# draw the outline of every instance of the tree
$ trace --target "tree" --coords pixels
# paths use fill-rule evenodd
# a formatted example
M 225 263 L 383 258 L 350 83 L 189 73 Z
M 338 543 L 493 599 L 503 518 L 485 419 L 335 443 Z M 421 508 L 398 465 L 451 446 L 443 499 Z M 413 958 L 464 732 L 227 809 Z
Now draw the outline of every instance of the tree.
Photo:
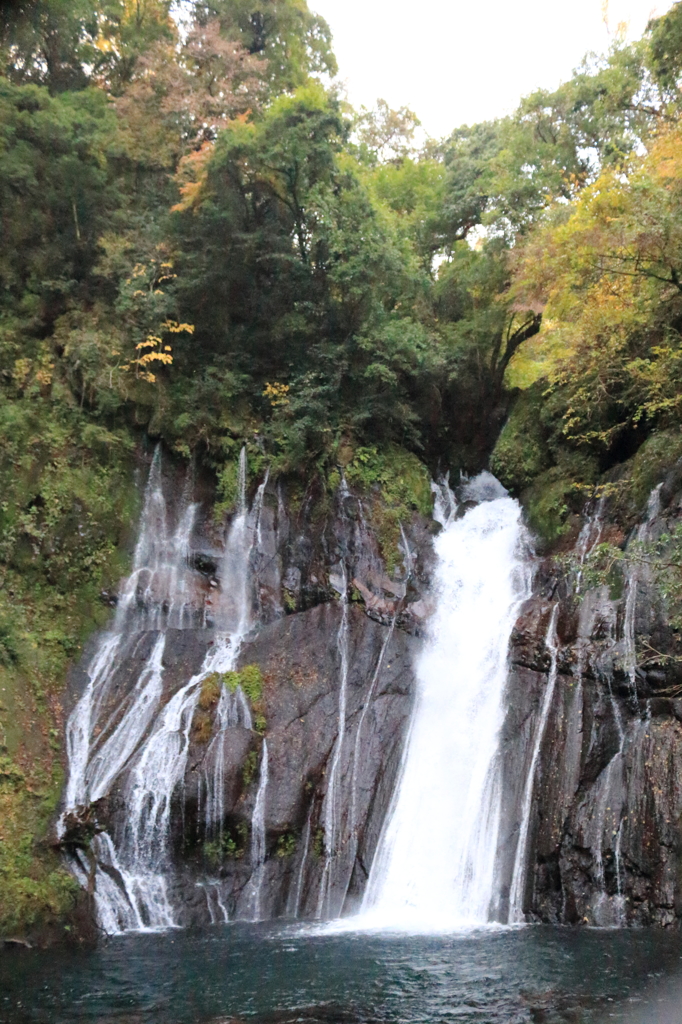
M 519 299 L 544 305 L 545 322 L 538 350 L 540 372 L 565 396 L 563 427 L 565 435 L 577 443 L 608 451 L 634 430 L 642 431 L 675 422 L 682 411 L 680 328 L 682 324 L 682 136 L 677 126 L 660 135 L 626 177 L 606 170 L 568 209 L 557 210 L 520 251 L 514 290 Z
M 3 308 L 38 333 L 46 333 L 71 297 L 79 294 L 96 258 L 98 238 L 109 214 L 118 202 L 118 194 L 107 163 L 107 153 L 115 131 L 115 117 L 102 92 L 91 89 L 50 96 L 46 90 L 34 85 L 17 86 L 0 77 L 0 206 L 3 230 L 3 245 L 0 257 L 0 288 Z
M 275 101 L 258 121 L 230 125 L 204 159 L 187 161 L 194 175 L 184 186 L 185 197 L 177 210 L 176 241 L 183 255 L 178 269 L 185 318 L 197 324 L 196 343 L 184 353 L 189 365 L 226 360 L 232 373 L 243 375 L 253 398 L 275 382 L 288 386 L 287 403 L 273 415 L 281 442 L 301 452 L 322 450 L 345 423 L 350 431 L 402 432 L 415 417 L 407 379 L 418 376 L 427 334 L 397 306 L 418 286 L 419 269 L 408 242 L 397 236 L 372 205 L 371 197 L 343 155 L 350 126 L 342 116 L 338 101 L 316 85 Z M 261 401 L 254 408 L 271 416 L 270 405 Z
M 331 47 L 331 32 L 325 20 L 309 10 L 306 0 L 196 0 L 194 7 L 197 18 L 201 24 L 218 17 L 224 37 L 240 42 L 250 54 L 267 59 L 267 76 L 271 94 L 276 95 L 284 91 L 292 91 L 303 85 L 311 75 L 336 75 L 337 65 Z
M 171 0 L 56 0 L 20 0 L 15 4 L 4 5 L 0 12 L 0 46 L 5 74 L 14 82 L 44 84 L 54 93 L 84 88 L 96 79 L 115 89 L 129 78 L 138 55 L 160 38 L 173 39 L 176 29 L 170 17 Z
M 362 148 L 372 159 L 381 163 L 389 161 L 399 163 L 410 154 L 414 153 L 414 134 L 421 123 L 412 110 L 405 106 L 395 110 L 391 109 L 385 100 L 379 98 L 373 111 L 362 106 L 355 122 L 355 134 Z
M 265 61 L 251 55 L 239 44 L 221 37 L 218 21 L 214 20 L 204 25 L 193 23 L 182 45 L 158 42 L 138 58 L 131 80 L 114 103 L 129 158 L 151 167 L 160 167 L 174 173 L 182 156 L 214 141 L 221 130 L 228 126 L 233 118 L 256 113 L 262 95 Z

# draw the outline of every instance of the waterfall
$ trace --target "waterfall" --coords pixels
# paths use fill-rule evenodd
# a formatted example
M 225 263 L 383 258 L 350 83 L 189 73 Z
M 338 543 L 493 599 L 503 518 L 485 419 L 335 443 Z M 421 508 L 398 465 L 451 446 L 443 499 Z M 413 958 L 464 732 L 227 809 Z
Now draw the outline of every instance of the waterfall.
M 532 756 L 523 794 L 521 819 L 510 892 L 510 902 L 509 917 L 510 923 L 520 923 L 524 921 L 523 903 L 525 892 L 527 868 L 527 855 L 536 771 L 558 675 L 558 639 L 556 630 L 559 608 L 558 603 L 553 606 L 546 636 L 545 643 L 550 655 L 550 669 L 546 686 L 539 720 L 536 728 Z
M 202 769 L 203 783 L 206 794 L 204 816 L 206 835 L 217 835 L 221 839 L 223 832 L 225 765 L 225 748 L 227 730 L 242 725 L 244 729 L 252 730 L 253 726 L 250 708 L 241 688 L 232 693 L 224 685 L 221 690 L 216 711 L 217 728 L 207 750 Z
M 206 616 L 200 589 L 190 564 L 190 541 L 197 509 L 184 492 L 179 502 L 175 528 L 171 528 L 162 482 L 160 448 L 156 449 L 148 479 L 131 574 L 123 584 L 112 628 L 103 637 L 87 671 L 87 684 L 66 728 L 69 775 L 59 829 L 63 837 L 71 817 L 77 818 L 82 809 L 118 788 L 126 807 L 123 824 L 94 838 L 88 855 L 77 849 L 69 863 L 78 880 L 86 887 L 93 885 L 99 924 L 108 933 L 173 927 L 177 923 L 168 883 L 172 881 L 171 812 L 175 793 L 184 780 L 194 713 L 205 677 L 234 668 L 242 640 L 253 624 L 254 599 L 251 566 L 265 484 L 261 484 L 250 512 L 246 504 L 246 449 L 240 455 L 238 510 L 229 529 L 218 574 L 221 586 L 212 614 L 213 638 L 199 670 L 164 704 L 163 699 L 164 659 L 168 629 L 206 628 Z M 206 826 L 222 828 L 225 732 L 236 723 L 252 728 L 249 705 L 240 689 L 230 694 L 223 685 L 216 710 L 216 731 L 206 755 L 203 780 L 206 792 Z M 120 698 L 117 673 L 126 660 L 144 650 L 145 642 L 150 648 L 133 686 Z M 205 889 L 211 918 L 218 912 L 227 919 L 218 883 L 208 878 Z M 264 744 L 265 760 L 260 773 L 267 780 L 267 749 Z
M 269 776 L 268 765 L 268 753 L 267 742 L 264 738 L 262 746 L 259 781 L 252 818 L 251 835 L 251 862 L 252 914 L 252 920 L 256 921 L 260 920 L 261 912 L 261 903 L 260 898 L 262 883 L 263 869 L 266 853 L 265 816 L 265 801 Z
M 126 656 L 130 637 L 143 631 L 188 626 L 203 619 L 203 612 L 191 597 L 188 564 L 189 542 L 197 507 L 182 500 L 175 529 L 171 531 L 162 485 L 160 450 L 157 446 L 151 465 L 131 574 L 122 586 L 111 631 L 104 636 L 87 671 L 88 681 L 84 693 L 67 723 L 66 734 L 69 769 L 65 803 L 67 810 L 82 806 L 103 796 L 141 738 L 153 715 L 161 693 L 163 640 L 157 641 L 128 701 L 128 706 L 117 704 L 113 721 L 98 722 L 99 715 L 111 694 L 117 669 Z M 122 712 L 123 716 L 116 726 L 115 717 Z
M 417 665 L 418 689 L 396 794 L 375 856 L 360 916 L 354 921 L 358 926 L 431 932 L 486 924 L 496 885 L 495 858 L 500 809 L 499 743 L 509 639 L 522 600 L 529 594 L 530 574 L 524 555 L 524 537 L 520 508 L 488 473 L 467 484 L 466 498 L 481 501 L 459 519 L 448 483 L 435 486 L 435 515 L 444 527 L 435 542 L 437 561 L 435 580 L 438 602 L 425 647 Z
M 136 749 L 155 713 L 162 694 L 163 670 L 163 658 L 166 638 L 165 633 L 160 633 L 150 655 L 141 672 L 131 696 L 128 708 L 114 731 L 91 758 L 88 768 L 89 783 L 88 798 L 92 803 L 107 794 L 112 784 Z
M 637 593 L 642 571 L 641 567 L 636 564 L 631 564 L 626 561 L 626 578 L 627 584 L 623 633 L 625 653 L 626 670 L 629 676 L 631 691 L 635 704 L 638 704 L 637 681 L 637 658 L 635 637 Z M 639 526 L 634 538 L 636 543 L 646 543 L 649 539 L 652 526 L 660 511 L 660 491 L 663 484 L 658 484 L 650 493 L 647 505 L 647 520 Z
M 576 595 L 580 593 L 584 563 L 593 550 L 601 540 L 603 529 L 603 518 L 605 503 L 605 497 L 601 497 L 598 501 L 594 513 L 588 516 L 580 532 L 575 549 L 578 559 L 579 568 L 577 574 L 575 590 Z
M 115 633 L 104 638 L 87 670 L 88 682 L 81 698 L 69 719 L 66 728 L 66 743 L 69 772 L 65 800 L 65 808 L 73 808 L 85 804 L 87 789 L 86 775 L 90 751 L 91 727 L 93 716 L 95 697 L 107 684 L 112 675 L 122 638 Z M 59 821 L 59 832 L 63 833 L 63 820 Z
M 168 512 L 162 486 L 161 452 L 158 445 L 153 458 L 147 485 L 131 575 L 125 582 L 118 600 L 114 626 L 114 632 L 124 633 L 171 628 L 186 628 L 192 625 L 199 625 L 204 611 L 191 601 L 191 570 L 188 563 L 189 544 L 198 505 L 187 502 L 187 496 L 183 493 L 176 529 L 171 531 L 168 520 Z
M 342 608 L 341 621 L 337 636 L 337 646 L 340 657 L 340 676 L 337 737 L 333 748 L 331 764 L 327 780 L 327 787 L 324 804 L 324 846 L 325 860 L 321 879 L 316 917 L 324 916 L 326 903 L 328 914 L 333 880 L 333 860 L 336 852 L 337 825 L 340 817 L 338 772 L 346 731 L 346 712 L 349 659 L 348 644 L 348 616 L 347 577 L 345 563 L 341 562 L 341 577 L 339 585 Z
M 197 887 L 203 889 L 206 898 L 207 908 L 211 924 L 228 923 L 229 919 L 228 913 L 221 895 L 221 883 L 217 880 L 209 880 L 195 883 Z
M 171 870 L 170 843 L 170 823 L 173 794 L 184 776 L 189 748 L 189 733 L 202 682 L 207 676 L 227 671 L 233 667 L 238 647 L 238 638 L 220 638 L 208 652 L 200 669 L 173 697 L 163 709 L 130 772 L 127 789 L 127 818 L 119 856 L 132 878 L 145 906 L 150 927 L 167 927 L 175 921 L 170 905 L 159 900 L 158 893 L 165 891 L 161 882 Z
M 385 658 L 386 652 L 393 636 L 396 618 L 395 613 L 386 632 L 376 665 L 358 722 L 353 753 L 351 781 L 350 822 L 350 836 L 354 847 L 353 860 L 357 851 L 358 840 L 357 829 L 357 792 L 358 772 L 362 751 L 363 727 L 367 713 L 372 703 Z
M 293 903 L 287 906 L 287 914 L 294 918 L 298 918 L 300 912 L 303 889 L 303 885 L 309 850 L 312 825 L 312 807 L 308 814 L 304 831 L 304 837 L 295 890 L 293 890 Z

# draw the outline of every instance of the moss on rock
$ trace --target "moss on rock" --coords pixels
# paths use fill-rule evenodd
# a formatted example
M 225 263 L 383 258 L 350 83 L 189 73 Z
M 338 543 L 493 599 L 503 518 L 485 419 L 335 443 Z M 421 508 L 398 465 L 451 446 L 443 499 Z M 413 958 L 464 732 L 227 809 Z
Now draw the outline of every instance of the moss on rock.
M 354 451 L 352 460 L 347 463 L 345 473 L 348 484 L 371 499 L 369 503 L 370 524 L 376 534 L 388 573 L 393 573 L 403 556 L 399 548 L 400 536 L 400 525 L 409 521 L 415 511 L 430 517 L 432 508 L 431 479 L 428 469 L 413 453 L 394 445 L 381 451 L 373 447 L 359 447 Z
M 490 468 L 504 486 L 517 495 L 551 466 L 552 459 L 547 446 L 545 432 L 541 421 L 542 401 L 541 387 L 535 386 L 519 394 L 505 425 L 500 434 L 490 459 Z

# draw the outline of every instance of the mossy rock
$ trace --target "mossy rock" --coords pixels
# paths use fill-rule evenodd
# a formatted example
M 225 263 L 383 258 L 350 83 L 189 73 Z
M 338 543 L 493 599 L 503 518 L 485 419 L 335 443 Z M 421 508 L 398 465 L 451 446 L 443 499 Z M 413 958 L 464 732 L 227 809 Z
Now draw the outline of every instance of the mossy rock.
M 294 830 L 288 830 L 279 836 L 277 840 L 275 852 L 277 857 L 282 858 L 286 858 L 290 856 L 295 852 L 297 844 L 297 836 Z
M 518 494 L 551 466 L 552 459 L 547 446 L 545 432 L 541 422 L 542 386 L 536 386 L 520 393 L 500 434 L 490 459 L 490 469 L 505 487 L 513 493 Z
M 521 496 L 521 501 L 526 511 L 530 529 L 544 545 L 550 545 L 556 542 L 570 530 L 570 514 L 579 511 L 584 501 L 584 492 L 580 484 L 574 478 L 567 476 L 562 468 L 555 466 L 538 476 L 530 487 L 525 490 Z
M 226 829 L 221 836 L 204 842 L 202 851 L 204 859 L 211 868 L 215 869 L 226 860 L 241 859 L 244 855 L 248 838 L 248 828 L 243 822 L 235 827 Z
M 263 676 L 258 664 L 248 664 L 238 671 L 230 671 L 223 673 L 220 677 L 225 686 L 233 692 L 240 686 L 247 697 L 253 705 L 261 699 L 263 691 Z
M 414 512 L 430 517 L 432 509 L 431 478 L 427 468 L 413 453 L 392 444 L 381 451 L 373 447 L 357 447 L 345 471 L 348 484 L 358 491 L 371 496 L 369 507 L 371 525 L 377 538 L 389 574 L 393 573 L 403 556 L 400 550 L 400 524 L 409 522 Z
M 210 714 L 197 708 L 194 714 L 192 724 L 190 737 L 192 742 L 198 745 L 205 745 L 210 741 L 213 731 L 213 724 Z
M 665 477 L 682 456 L 682 432 L 678 429 L 657 432 L 651 435 L 640 447 L 632 459 L 622 467 L 619 477 L 619 492 L 615 498 L 613 508 L 616 515 L 626 521 L 634 521 L 641 518 L 645 511 L 649 497 L 652 491 Z
M 222 683 L 222 679 L 219 673 L 215 672 L 204 678 L 202 682 L 198 703 L 198 707 L 203 711 L 208 711 L 215 707 L 219 701 Z
M 242 774 L 244 785 L 249 786 L 253 780 L 256 774 L 258 766 L 258 754 L 256 750 L 250 750 L 247 754 L 242 767 Z

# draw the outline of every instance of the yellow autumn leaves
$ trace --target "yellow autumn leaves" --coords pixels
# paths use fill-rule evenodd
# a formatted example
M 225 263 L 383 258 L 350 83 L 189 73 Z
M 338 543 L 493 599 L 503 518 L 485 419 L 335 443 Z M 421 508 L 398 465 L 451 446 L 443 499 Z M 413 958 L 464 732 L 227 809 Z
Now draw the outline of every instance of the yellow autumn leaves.
M 514 292 L 517 303 L 543 308 L 542 332 L 523 347 L 509 367 L 509 384 L 524 387 L 543 377 L 551 385 L 569 385 L 575 392 L 564 423 L 567 435 L 589 439 L 589 410 L 618 396 L 634 405 L 634 419 L 679 407 L 679 336 L 674 326 L 682 308 L 682 129 L 676 125 L 660 133 L 643 156 L 632 158 L 628 172 L 605 171 L 570 205 L 557 204 L 540 227 L 516 250 Z
M 146 339 L 135 346 L 135 351 L 141 353 L 120 368 L 126 371 L 134 370 L 136 376 L 150 383 L 156 383 L 156 376 L 149 367 L 154 364 L 172 364 L 173 360 L 172 351 L 172 346 L 164 342 L 162 337 L 150 334 Z M 194 334 L 194 325 L 168 320 L 161 325 L 162 330 L 172 333 L 178 333 L 185 332 L 189 334 Z

